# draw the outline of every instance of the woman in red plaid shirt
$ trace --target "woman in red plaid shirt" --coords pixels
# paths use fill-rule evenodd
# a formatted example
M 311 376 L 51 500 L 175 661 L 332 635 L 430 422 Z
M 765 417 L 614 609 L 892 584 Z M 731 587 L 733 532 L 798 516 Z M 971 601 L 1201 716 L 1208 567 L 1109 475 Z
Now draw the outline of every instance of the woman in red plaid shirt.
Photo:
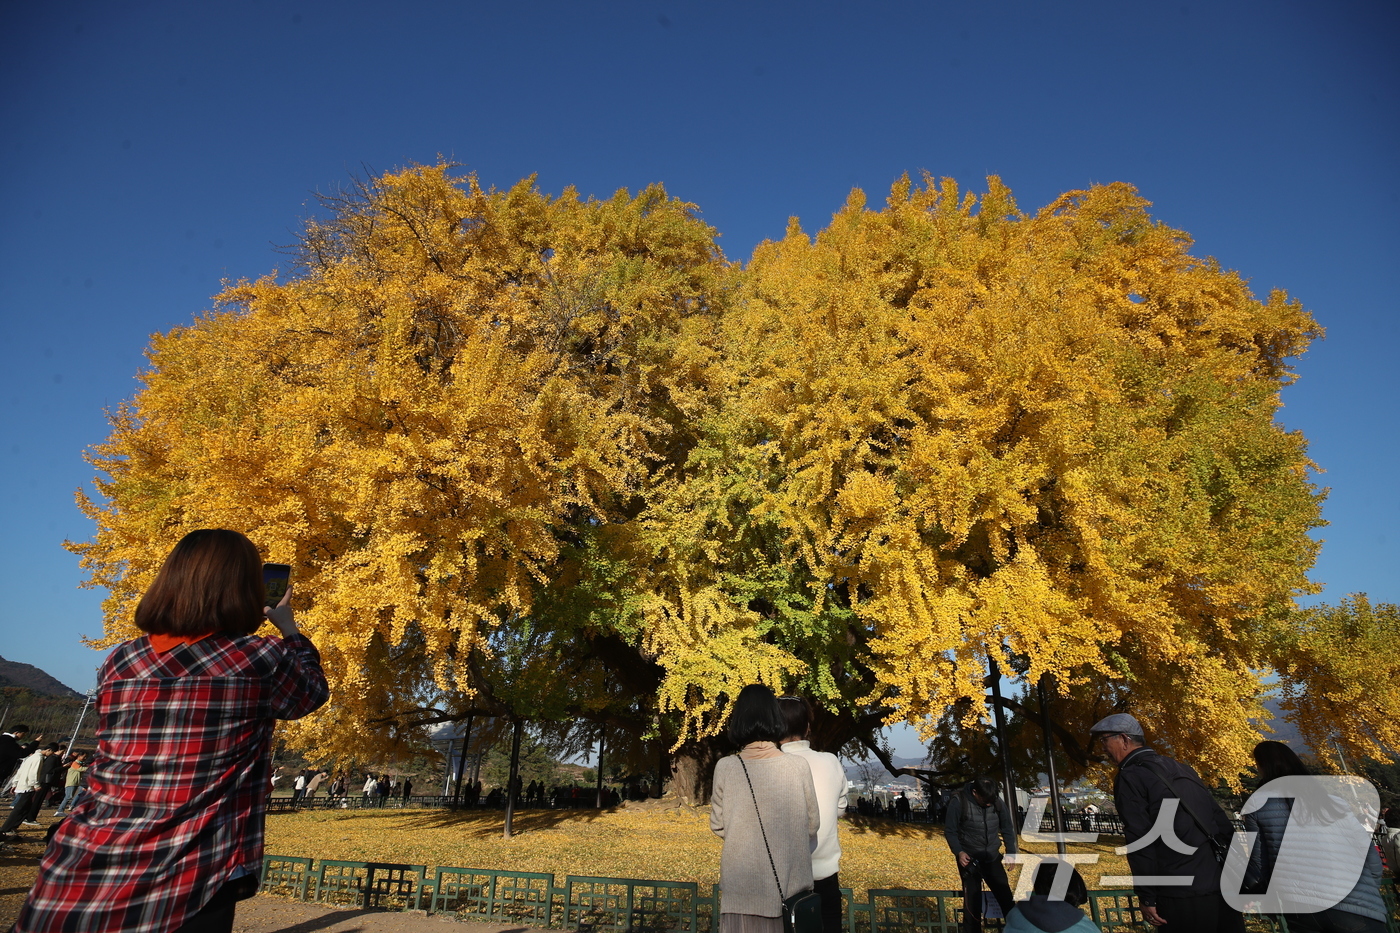
M 263 608 L 262 563 L 255 546 L 239 532 L 207 529 L 190 533 L 175 547 L 137 608 L 135 623 L 149 634 L 117 647 L 101 668 L 96 704 L 99 717 L 98 748 L 90 769 L 88 790 L 55 834 L 14 930 L 27 933 L 67 930 L 89 933 L 210 933 L 232 930 L 235 901 L 255 893 L 262 855 L 265 805 L 270 785 L 270 749 L 274 720 L 302 718 L 325 703 L 329 692 L 315 646 L 297 630 L 287 593 L 276 608 Z M 283 638 L 263 638 L 253 634 L 267 618 Z

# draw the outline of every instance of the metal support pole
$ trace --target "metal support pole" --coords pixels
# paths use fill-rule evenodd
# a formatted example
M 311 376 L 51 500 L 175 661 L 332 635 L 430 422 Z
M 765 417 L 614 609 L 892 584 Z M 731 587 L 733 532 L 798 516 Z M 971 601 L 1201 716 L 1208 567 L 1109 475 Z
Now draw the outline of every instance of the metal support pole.
M 1065 827 L 1053 757 L 1053 741 L 1049 711 L 1049 686 L 1053 686 L 1053 679 L 1049 673 L 1042 675 L 1038 685 L 1038 690 L 1041 709 L 1042 727 L 1048 779 L 1055 826 L 1058 837 L 1056 845 L 1058 854 L 1064 855 L 1067 851 L 1064 839 Z
M 71 755 L 73 746 L 81 729 L 87 711 L 95 695 L 95 691 L 90 691 L 87 695 L 84 706 L 81 711 L 66 751 L 65 756 Z
M 514 727 L 509 773 L 506 791 L 506 808 L 503 837 L 509 840 L 512 836 L 513 817 L 515 802 L 515 786 L 519 768 L 519 758 L 523 726 L 523 720 L 516 719 Z
M 999 757 L 1001 761 L 1004 796 L 1009 812 L 1014 815 L 1017 807 L 1017 800 L 1009 753 L 1009 743 L 1004 709 L 1001 704 L 1000 677 L 999 665 L 994 655 L 989 650 L 988 657 L 989 678 L 993 701 L 993 713 L 997 737 Z
M 1334 737 L 1331 741 L 1338 754 L 1343 773 L 1350 773 L 1350 771 L 1345 755 L 1339 742 Z
M 441 792 L 442 796 L 447 796 L 451 784 L 454 758 L 453 753 L 453 747 L 456 739 L 449 738 L 446 759 L 443 788 Z
M 595 809 L 601 809 L 603 806 L 603 792 L 604 778 L 603 774 L 604 736 L 604 731 L 600 725 L 598 737 L 598 753 L 596 783 L 596 792 Z
M 460 804 L 464 774 L 467 768 L 467 757 L 474 720 L 474 715 L 468 717 L 467 724 L 460 757 L 457 763 L 456 779 L 453 794 L 454 804 Z

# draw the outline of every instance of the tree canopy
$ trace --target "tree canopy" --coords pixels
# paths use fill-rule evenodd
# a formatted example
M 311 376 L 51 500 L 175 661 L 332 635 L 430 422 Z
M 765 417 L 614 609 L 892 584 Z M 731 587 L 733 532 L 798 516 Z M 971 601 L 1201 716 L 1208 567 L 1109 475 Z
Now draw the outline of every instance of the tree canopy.
M 830 662 L 855 657 L 867 690 L 858 701 L 919 722 L 964 699 L 970 716 L 982 713 L 987 651 L 1031 682 L 1050 672 L 1070 695 L 1069 716 L 1084 732 L 1096 716 L 1126 702 L 1164 739 L 1213 772 L 1237 771 L 1255 735 L 1257 669 L 1273 665 L 1270 619 L 1286 611 L 1294 594 L 1308 591 L 1320 495 L 1310 486 L 1304 440 L 1274 423 L 1280 388 L 1293 379 L 1289 364 L 1319 331 L 1305 311 L 1281 293 L 1256 301 L 1239 276 L 1189 256 L 1187 236 L 1149 219 L 1144 201 L 1126 184 L 1070 193 L 1031 217 L 1019 213 L 1007 190 L 993 178 L 985 198 L 961 197 L 953 183 L 897 184 L 883 210 L 869 210 L 857 192 L 814 241 L 794 226 L 782 242 L 762 245 L 749 264 L 741 296 L 726 308 L 725 380 L 711 396 L 746 433 L 740 443 L 770 466 L 749 516 L 772 527 L 792 565 L 808 573 L 811 607 L 847 609 L 855 623 L 806 643 L 786 633 L 773 640 L 801 658 L 805 689 L 830 697 Z M 738 474 L 733 457 L 713 461 L 728 478 Z
M 243 529 L 270 559 L 293 563 L 306 629 L 315 636 L 337 693 L 336 704 L 289 730 L 302 741 L 329 750 L 385 739 L 375 725 L 400 720 L 439 697 L 493 692 L 491 708 L 548 715 L 551 701 L 538 690 L 559 682 L 558 645 L 534 614 L 537 591 L 558 578 L 567 551 L 586 528 L 625 520 L 667 435 L 654 384 L 669 363 L 661 336 L 704 308 L 725 268 L 713 245 L 713 232 L 659 187 L 601 202 L 541 195 L 528 180 L 505 192 L 485 192 L 471 179 L 457 184 L 443 166 L 386 175 L 329 202 L 330 217 L 309 223 L 298 251 L 299 275 L 231 284 L 201 320 L 153 339 L 143 391 L 113 414 L 113 435 L 95 451 L 104 503 L 83 503 L 101 527 L 95 541 L 78 547 L 96 582 L 112 590 L 105 609 L 109 642 L 132 636 L 131 611 L 172 543 L 197 526 Z M 500 654 L 499 639 L 534 647 L 505 680 L 480 659 Z
M 1189 254 L 1190 238 L 1150 218 L 1147 202 L 1125 183 L 1072 192 L 1028 215 L 995 177 L 979 199 L 946 180 L 898 181 L 879 210 L 857 192 L 815 238 L 796 225 L 741 266 L 726 261 L 694 208 L 656 186 L 602 200 L 541 194 L 530 179 L 496 192 L 441 165 L 394 172 L 353 187 L 306 226 L 292 274 L 230 284 L 196 323 L 153 338 L 141 393 L 112 414 L 113 434 L 92 452 L 101 498 L 81 501 L 99 531 L 75 546 L 96 585 L 107 587 L 106 642 L 132 637 L 131 610 L 171 545 L 194 527 L 240 528 L 273 560 L 292 562 L 301 614 L 325 656 L 334 703 L 289 728 L 288 739 L 325 754 L 411 735 L 413 725 L 478 714 L 601 725 L 702 758 L 741 686 L 757 680 L 816 699 L 818 744 L 836 748 L 885 722 L 981 721 L 988 656 L 1027 683 L 1054 675 L 1057 719 L 1069 737 L 1111 709 L 1132 708 L 1159 739 L 1210 774 L 1236 775 L 1257 735 L 1262 674 L 1278 670 L 1308 698 L 1299 708 L 1322 725 L 1362 682 L 1361 671 L 1318 655 L 1327 620 L 1299 628 L 1291 611 L 1316 553 L 1322 493 L 1311 483 L 1305 440 L 1274 419 L 1294 361 L 1321 332 L 1309 313 L 1281 292 L 1258 300 L 1240 276 Z M 1400 706 L 1393 680 L 1339 741 L 1372 753 Z

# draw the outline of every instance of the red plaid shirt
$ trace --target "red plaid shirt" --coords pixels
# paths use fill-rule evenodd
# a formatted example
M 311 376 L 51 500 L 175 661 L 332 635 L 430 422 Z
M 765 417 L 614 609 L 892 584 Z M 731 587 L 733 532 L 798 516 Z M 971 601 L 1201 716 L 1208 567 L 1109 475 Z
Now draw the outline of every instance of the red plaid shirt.
M 38 877 L 14 929 L 26 933 L 53 933 L 57 931 L 153 933 L 175 930 L 205 905 L 227 880 L 261 870 L 266 800 L 270 790 L 270 749 L 274 720 L 302 718 L 326 702 L 329 692 L 315 647 L 304 635 L 283 639 L 218 634 L 159 654 L 145 636 L 122 645 L 107 659 L 98 678 L 98 750 L 89 771 L 89 788 L 48 846 Z

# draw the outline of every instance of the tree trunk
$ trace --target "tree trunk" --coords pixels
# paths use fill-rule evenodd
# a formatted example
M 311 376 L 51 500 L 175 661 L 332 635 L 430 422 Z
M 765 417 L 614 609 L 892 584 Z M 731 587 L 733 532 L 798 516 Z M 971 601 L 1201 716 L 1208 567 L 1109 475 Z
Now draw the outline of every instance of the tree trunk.
M 671 754 L 670 769 L 672 792 L 683 802 L 693 807 L 708 803 L 711 791 L 714 766 L 723 753 L 720 743 L 712 738 L 696 742 L 690 742 Z

